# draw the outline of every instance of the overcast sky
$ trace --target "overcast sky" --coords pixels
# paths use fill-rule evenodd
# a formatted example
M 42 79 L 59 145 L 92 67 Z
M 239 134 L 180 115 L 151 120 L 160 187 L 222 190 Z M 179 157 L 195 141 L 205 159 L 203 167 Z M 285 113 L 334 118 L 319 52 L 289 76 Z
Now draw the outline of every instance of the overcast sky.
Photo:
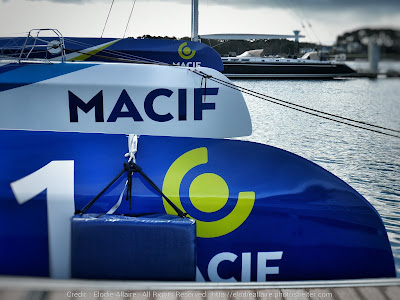
M 226 33 L 292 34 L 292 30 L 299 29 L 306 38 L 301 41 L 321 42 L 325 44 L 332 44 L 336 40 L 336 36 L 344 32 L 363 27 L 383 27 L 400 29 L 400 0 L 243 0 L 199 0 L 199 34 Z M 83 36 L 100 37 L 112 0 L 0 0 L 0 36 L 7 36 L 24 35 L 30 28 L 58 28 L 64 36 Z M 190 35 L 190 24 L 191 0 L 136 0 L 136 2 L 126 35 L 136 37 L 144 34 L 181 37 Z M 133 0 L 115 0 L 104 35 L 106 37 L 122 37 L 124 33 L 132 6 Z

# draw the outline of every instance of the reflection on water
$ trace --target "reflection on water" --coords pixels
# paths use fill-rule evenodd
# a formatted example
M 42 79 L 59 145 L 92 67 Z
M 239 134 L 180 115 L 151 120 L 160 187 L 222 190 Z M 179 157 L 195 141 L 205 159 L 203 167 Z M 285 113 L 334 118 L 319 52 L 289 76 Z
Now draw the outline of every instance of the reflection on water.
M 385 73 L 389 71 L 393 71 L 400 72 L 400 64 L 398 61 L 390 60 L 382 60 L 381 62 L 380 60 L 378 67 L 378 71 L 382 73 Z M 369 67 L 369 62 L 367 61 L 350 61 L 345 63 L 350 66 L 352 68 L 357 71 L 368 71 Z
M 395 259 L 397 273 L 400 277 L 400 139 L 385 136 L 325 120 L 258 99 L 244 94 L 253 122 L 253 135 L 242 139 L 267 144 L 293 152 L 318 164 L 344 180 L 364 196 L 379 212 L 386 227 Z M 234 80 L 234 84 L 274 97 L 346 117 L 400 130 L 400 98 L 398 94 L 400 79 L 338 79 L 331 80 Z

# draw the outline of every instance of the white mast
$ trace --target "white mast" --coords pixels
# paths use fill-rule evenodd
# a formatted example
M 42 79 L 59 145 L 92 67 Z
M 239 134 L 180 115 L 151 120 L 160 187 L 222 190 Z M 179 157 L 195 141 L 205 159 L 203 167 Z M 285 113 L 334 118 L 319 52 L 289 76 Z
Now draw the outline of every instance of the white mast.
M 191 40 L 194 41 L 198 42 L 198 0 L 192 0 L 192 10 L 191 29 Z

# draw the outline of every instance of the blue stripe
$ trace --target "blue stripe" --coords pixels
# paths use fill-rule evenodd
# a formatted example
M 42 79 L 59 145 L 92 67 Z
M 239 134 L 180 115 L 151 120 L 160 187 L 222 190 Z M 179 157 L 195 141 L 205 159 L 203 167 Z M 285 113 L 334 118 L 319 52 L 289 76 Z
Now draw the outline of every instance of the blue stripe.
M 18 64 L 14 63 L 16 64 L 11 64 L 0 66 L 0 92 L 3 91 L 23 86 L 35 83 L 60 76 L 70 73 L 88 68 L 98 64 L 63 63 L 45 64 L 38 64 L 34 63 L 26 64 Z
M 21 64 L 17 64 L 13 63 L 14 64 L 9 64 L 1 66 L 0 69 L 0 74 L 7 72 L 9 72 L 15 69 L 22 67 L 22 65 Z

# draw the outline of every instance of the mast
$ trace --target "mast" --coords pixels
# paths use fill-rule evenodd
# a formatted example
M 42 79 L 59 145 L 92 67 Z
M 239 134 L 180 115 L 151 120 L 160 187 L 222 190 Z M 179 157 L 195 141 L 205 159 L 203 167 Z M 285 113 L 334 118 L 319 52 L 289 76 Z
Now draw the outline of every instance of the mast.
M 192 4 L 191 11 L 192 9 L 191 27 L 191 40 L 197 42 L 198 40 L 198 0 L 192 0 Z

